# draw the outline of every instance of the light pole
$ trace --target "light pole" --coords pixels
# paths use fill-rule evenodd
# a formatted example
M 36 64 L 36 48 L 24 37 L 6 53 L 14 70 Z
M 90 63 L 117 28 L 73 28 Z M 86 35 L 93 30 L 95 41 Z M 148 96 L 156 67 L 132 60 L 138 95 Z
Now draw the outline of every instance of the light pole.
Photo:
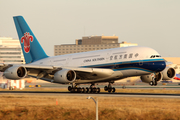
M 87 97 L 87 99 L 93 99 L 94 103 L 95 101 L 96 107 L 96 120 L 98 120 L 98 98 L 96 98 L 96 100 L 92 97 L 88 96 L 90 97 Z

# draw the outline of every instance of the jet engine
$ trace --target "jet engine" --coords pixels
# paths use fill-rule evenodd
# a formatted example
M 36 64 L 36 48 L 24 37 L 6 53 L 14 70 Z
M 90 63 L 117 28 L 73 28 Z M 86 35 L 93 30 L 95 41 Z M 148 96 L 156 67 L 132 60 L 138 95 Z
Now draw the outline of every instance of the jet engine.
M 157 74 L 152 73 L 148 75 L 145 75 L 141 76 L 141 78 L 142 82 L 149 83 L 151 83 L 155 77 L 156 82 L 157 81 L 158 81 L 162 80 L 163 76 L 162 73 L 155 73 Z
M 13 66 L 11 67 L 6 70 L 5 69 L 4 76 L 8 79 L 13 79 L 14 80 L 24 78 L 26 76 L 27 72 L 26 68 L 25 68 L 21 66 Z
M 174 68 L 170 67 L 167 67 L 162 71 L 163 77 L 162 81 L 163 80 L 169 80 L 173 78 L 174 78 L 174 77 L 176 74 L 176 72 Z
M 54 75 L 54 82 L 63 83 L 61 84 L 73 83 L 74 80 L 75 82 L 76 77 L 76 73 L 72 70 L 67 69 L 63 69 L 59 71 L 57 71 Z

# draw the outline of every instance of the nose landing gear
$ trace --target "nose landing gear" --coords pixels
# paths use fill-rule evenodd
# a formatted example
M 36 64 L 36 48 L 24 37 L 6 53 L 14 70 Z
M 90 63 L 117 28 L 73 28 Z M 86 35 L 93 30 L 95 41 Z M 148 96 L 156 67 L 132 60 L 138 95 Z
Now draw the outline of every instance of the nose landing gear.
M 157 84 L 157 82 L 156 78 L 153 77 L 151 83 L 150 81 L 149 85 L 154 86 L 158 85 Z

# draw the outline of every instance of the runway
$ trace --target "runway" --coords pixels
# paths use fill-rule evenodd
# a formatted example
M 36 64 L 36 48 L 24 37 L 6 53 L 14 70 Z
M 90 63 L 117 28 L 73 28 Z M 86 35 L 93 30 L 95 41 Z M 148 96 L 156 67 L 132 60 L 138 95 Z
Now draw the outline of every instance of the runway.
M 180 90 L 180 86 L 179 83 L 169 83 L 165 85 L 159 83 L 157 86 L 150 86 L 149 84 L 140 82 L 138 82 L 134 85 L 125 83 L 117 84 L 118 83 L 111 85 L 114 87 L 118 89 L 123 89 L 123 87 L 127 88 L 128 89 L 161 89 L 165 88 L 169 90 Z M 37 83 L 26 83 L 26 88 L 28 88 L 30 84 L 31 85 L 41 85 L 41 88 L 69 88 L 67 87 L 71 85 L 58 84 L 54 83 L 41 83 L 35 82 Z M 109 84 L 97 84 L 96 87 L 103 88 L 105 88 L 103 87 L 108 85 Z M 79 86 L 81 87 L 89 87 L 90 85 L 91 84 L 83 85 L 83 84 Z
M 56 92 L 40 91 L 0 91 L 0 95 L 6 94 L 7 96 L 7 94 L 20 95 L 38 95 L 42 96 L 40 95 L 47 96 L 45 95 L 50 96 L 48 95 L 53 96 L 58 96 L 56 95 L 61 96 L 92 96 L 99 97 L 97 96 L 102 97 L 102 96 L 109 97 L 138 97 L 149 98 L 147 97 L 152 98 L 176 98 L 180 99 L 180 94 L 171 94 L 155 93 L 120 93 L 122 92 L 115 93 L 111 93 L 103 92 L 96 94 L 98 93 L 78 93 L 62 92 Z
M 103 91 L 97 94 L 98 93 L 72 93 L 65 91 L 50 91 L 46 90 L 42 91 L 36 90 L 38 91 L 32 90 L 34 88 L 29 88 L 29 85 L 41 85 L 41 87 L 39 88 L 46 89 L 68 89 L 66 88 L 70 85 L 66 85 L 51 83 L 40 83 L 36 82 L 38 83 L 27 83 L 26 85 L 26 89 L 28 90 L 17 91 L 15 90 L 11 91 L 7 90 L 3 91 L 0 91 L 0 95 L 4 94 L 8 94 L 19 95 L 19 94 L 24 95 L 33 95 L 54 96 L 92 96 L 101 97 L 99 96 L 112 97 L 137 97 L 161 98 L 180 98 L 180 93 L 175 94 L 171 93 L 149 93 L 149 90 L 148 93 L 140 93 L 122 92 L 118 91 L 114 93 L 103 92 Z M 148 84 L 142 83 L 136 83 L 136 85 L 125 85 L 126 87 L 126 89 L 134 89 L 133 91 L 137 89 L 154 90 L 175 90 L 180 90 L 180 87 L 178 83 L 169 83 L 166 85 L 159 84 L 156 86 L 149 86 Z M 123 85 L 124 84 L 115 84 L 114 87 L 118 89 L 122 89 Z M 98 84 L 97 87 L 100 87 L 102 90 L 106 84 Z M 81 87 L 87 87 L 90 85 L 81 85 Z

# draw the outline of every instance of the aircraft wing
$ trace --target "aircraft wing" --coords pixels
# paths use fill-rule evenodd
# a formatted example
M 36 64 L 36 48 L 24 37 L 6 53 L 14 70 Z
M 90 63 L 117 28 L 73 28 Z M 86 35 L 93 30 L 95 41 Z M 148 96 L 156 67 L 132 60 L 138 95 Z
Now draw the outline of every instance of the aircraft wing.
M 0 63 L 0 71 L 3 72 L 8 68 L 13 66 L 17 66 L 21 67 L 19 66 L 24 67 L 29 69 L 33 68 L 31 69 L 40 69 L 38 70 L 43 69 L 53 69 L 53 66 L 47 65 L 39 65 L 25 64 L 26 65 L 22 64 L 23 65 L 16 64 L 18 65 L 14 64 L 15 65 L 11 64 L 8 64 Z
M 176 74 L 176 77 L 175 75 L 174 79 L 179 80 L 180 80 L 180 74 Z
M 11 64 L 8 64 L 0 63 L 0 71 L 3 72 L 8 68 L 14 65 Z
M 10 72 L 16 74 L 14 73 L 18 73 L 18 72 L 23 74 L 25 75 L 20 75 L 24 77 L 26 75 L 27 75 L 39 78 L 44 78 L 44 77 L 49 79 L 53 79 L 55 74 L 58 72 L 60 72 L 60 74 L 62 70 L 73 71 L 75 72 L 76 76 L 77 79 L 86 80 L 93 80 L 108 77 L 110 76 L 115 72 L 111 69 L 93 68 L 74 67 L 59 66 L 45 65 L 28 64 L 22 65 L 11 65 L 1 64 L 0 67 L 1 71 L 5 73 L 3 74 L 7 77 L 6 78 L 12 79 L 13 78 L 9 77 Z M 66 73 L 62 73 L 63 74 L 67 75 L 66 74 Z M 20 79 L 18 76 L 17 79 Z M 24 73 L 23 71 L 24 69 Z

